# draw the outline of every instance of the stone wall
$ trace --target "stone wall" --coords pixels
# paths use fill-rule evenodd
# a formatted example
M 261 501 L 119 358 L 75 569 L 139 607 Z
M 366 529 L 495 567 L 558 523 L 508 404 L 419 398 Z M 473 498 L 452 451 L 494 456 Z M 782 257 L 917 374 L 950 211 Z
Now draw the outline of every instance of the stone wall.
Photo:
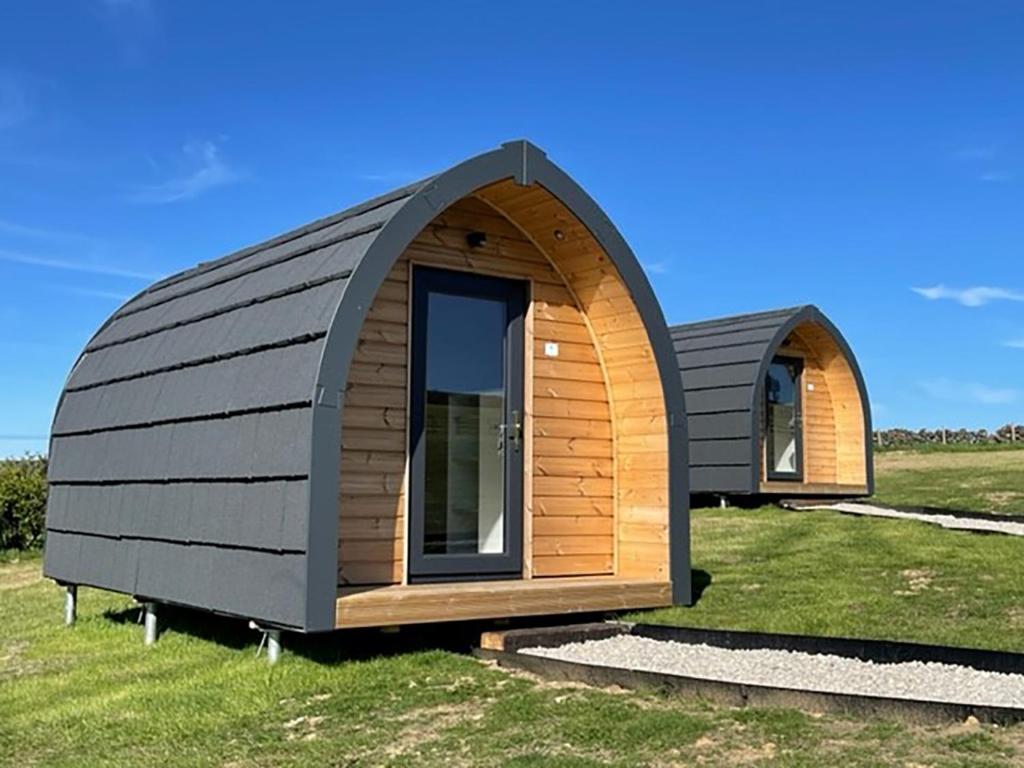
M 1016 424 L 1007 424 L 994 431 L 983 429 L 974 430 L 964 429 L 929 429 L 913 430 L 897 428 L 874 431 L 874 441 L 876 446 L 886 448 L 910 447 L 927 444 L 938 445 L 944 444 L 957 445 L 1008 444 L 1020 442 L 1024 446 L 1024 425 Z

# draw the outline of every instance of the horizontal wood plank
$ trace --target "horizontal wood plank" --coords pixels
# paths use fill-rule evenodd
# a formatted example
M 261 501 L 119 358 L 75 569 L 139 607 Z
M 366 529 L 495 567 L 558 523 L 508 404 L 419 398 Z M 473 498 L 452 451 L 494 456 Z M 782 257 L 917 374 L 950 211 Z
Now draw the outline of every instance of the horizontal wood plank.
M 490 618 L 621 610 L 666 606 L 671 604 L 671 589 L 668 581 L 626 580 L 612 577 L 537 578 L 526 580 L 388 586 L 377 588 L 340 588 L 336 604 L 336 627 L 341 628 L 385 626 L 460 620 L 474 620 Z M 539 558 L 543 571 L 551 560 L 558 561 L 562 558 Z M 607 565 L 608 561 L 598 558 L 588 565 Z

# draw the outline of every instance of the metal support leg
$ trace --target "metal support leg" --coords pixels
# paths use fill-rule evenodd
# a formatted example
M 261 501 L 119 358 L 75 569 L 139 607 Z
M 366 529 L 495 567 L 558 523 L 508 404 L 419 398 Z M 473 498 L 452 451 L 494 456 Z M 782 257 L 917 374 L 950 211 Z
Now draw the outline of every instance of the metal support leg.
M 267 655 L 268 663 L 272 665 L 277 663 L 280 657 L 282 648 L 281 643 L 281 634 L 280 630 L 266 630 L 267 648 Z
M 147 602 L 143 604 L 144 627 L 144 642 L 146 646 L 153 645 L 157 640 L 158 634 L 157 607 L 156 603 L 151 602 Z
M 65 588 L 64 621 L 65 625 L 70 626 L 75 624 L 77 615 L 77 585 L 67 585 Z

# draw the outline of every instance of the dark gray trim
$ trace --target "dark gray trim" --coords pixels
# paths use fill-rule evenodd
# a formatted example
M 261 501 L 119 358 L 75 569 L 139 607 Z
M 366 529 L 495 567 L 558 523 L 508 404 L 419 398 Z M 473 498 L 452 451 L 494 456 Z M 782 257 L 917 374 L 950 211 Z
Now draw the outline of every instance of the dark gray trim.
M 761 427 L 756 405 L 762 401 L 764 388 L 764 378 L 771 361 L 777 354 L 782 343 L 795 328 L 804 323 L 813 323 L 822 327 L 830 334 L 846 358 L 855 379 L 860 397 L 864 416 L 864 436 L 867 488 L 868 496 L 874 493 L 873 447 L 871 409 L 866 384 L 855 355 L 848 343 L 837 327 L 815 306 L 809 305 L 800 308 L 781 325 L 768 345 L 757 374 L 751 400 L 751 412 L 754 418 L 751 442 L 752 467 L 751 480 L 751 493 L 758 493 L 760 483 L 759 449 L 761 434 Z
M 779 363 L 783 365 L 793 365 L 797 371 L 794 383 L 794 417 L 796 424 L 795 436 L 796 442 L 796 470 L 792 472 L 779 472 L 771 468 L 766 459 L 766 475 L 769 481 L 784 481 L 803 482 L 805 469 L 803 457 L 804 441 L 803 409 L 804 365 L 803 359 L 782 355 L 775 355 L 769 364 L 769 368 L 772 363 Z M 768 409 L 767 392 L 763 400 L 765 419 L 767 419 Z M 767 458 L 769 441 L 773 443 L 770 436 L 765 435 L 765 450 Z
M 348 373 L 362 323 L 377 290 L 407 246 L 429 222 L 450 205 L 484 186 L 509 178 L 522 185 L 538 183 L 564 204 L 595 237 L 629 288 L 651 342 L 662 381 L 669 423 L 670 567 L 674 601 L 683 604 L 690 602 L 690 556 L 687 434 L 685 402 L 671 339 L 660 307 L 639 262 L 614 226 L 589 195 L 535 146 L 518 140 L 459 164 L 421 186 L 382 229 L 348 281 L 325 342 L 317 383 L 311 434 L 313 463 L 310 480 L 310 514 L 307 566 L 307 628 L 312 631 L 333 629 L 336 594 L 338 517 L 336 503 L 338 494 L 341 428 L 338 417 Z
M 434 291 L 462 296 L 484 296 L 504 302 L 507 308 L 507 323 L 504 340 L 505 391 L 504 424 L 511 424 L 513 412 L 524 413 L 525 372 L 524 367 L 524 320 L 526 311 L 528 284 L 523 281 L 440 268 L 416 266 L 412 270 L 412 332 L 410 340 L 409 442 L 407 449 L 410 465 L 408 512 L 409 537 L 407 541 L 408 573 L 410 581 L 438 580 L 460 576 L 520 578 L 522 573 L 523 547 L 523 455 L 521 449 L 513 446 L 510 433 L 506 433 L 504 460 L 504 552 L 491 554 L 459 554 L 429 555 L 424 552 L 425 522 L 426 448 L 424 437 L 426 422 L 426 398 L 428 295 Z

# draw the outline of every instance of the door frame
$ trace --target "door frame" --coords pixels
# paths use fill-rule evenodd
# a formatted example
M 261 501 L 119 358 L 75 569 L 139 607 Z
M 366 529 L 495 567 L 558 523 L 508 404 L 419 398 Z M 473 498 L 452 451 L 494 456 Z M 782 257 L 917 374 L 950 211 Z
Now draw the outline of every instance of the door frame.
M 770 364 L 779 363 L 785 365 L 793 365 L 796 371 L 794 386 L 795 393 L 794 412 L 796 447 L 796 470 L 792 472 L 781 472 L 774 470 L 770 448 L 774 444 L 769 426 L 768 384 L 764 382 L 764 394 L 763 406 L 765 410 L 764 429 L 764 448 L 766 477 L 768 481 L 804 482 L 803 378 L 805 366 L 805 362 L 801 357 L 782 355 L 774 355 Z
M 525 410 L 526 372 L 525 328 L 530 289 L 530 281 L 410 263 L 409 383 L 407 401 L 409 417 L 407 448 L 410 469 L 409 473 L 407 564 L 407 582 L 449 581 L 522 578 L 524 539 Z M 505 429 L 504 458 L 504 553 L 477 553 L 433 555 L 424 553 L 425 527 L 424 491 L 426 482 L 425 402 L 427 361 L 425 353 L 427 326 L 427 296 L 432 292 L 505 300 L 508 311 L 504 348 L 505 388 L 504 425 L 512 425 L 517 410 L 520 430 L 517 447 L 511 429 Z

